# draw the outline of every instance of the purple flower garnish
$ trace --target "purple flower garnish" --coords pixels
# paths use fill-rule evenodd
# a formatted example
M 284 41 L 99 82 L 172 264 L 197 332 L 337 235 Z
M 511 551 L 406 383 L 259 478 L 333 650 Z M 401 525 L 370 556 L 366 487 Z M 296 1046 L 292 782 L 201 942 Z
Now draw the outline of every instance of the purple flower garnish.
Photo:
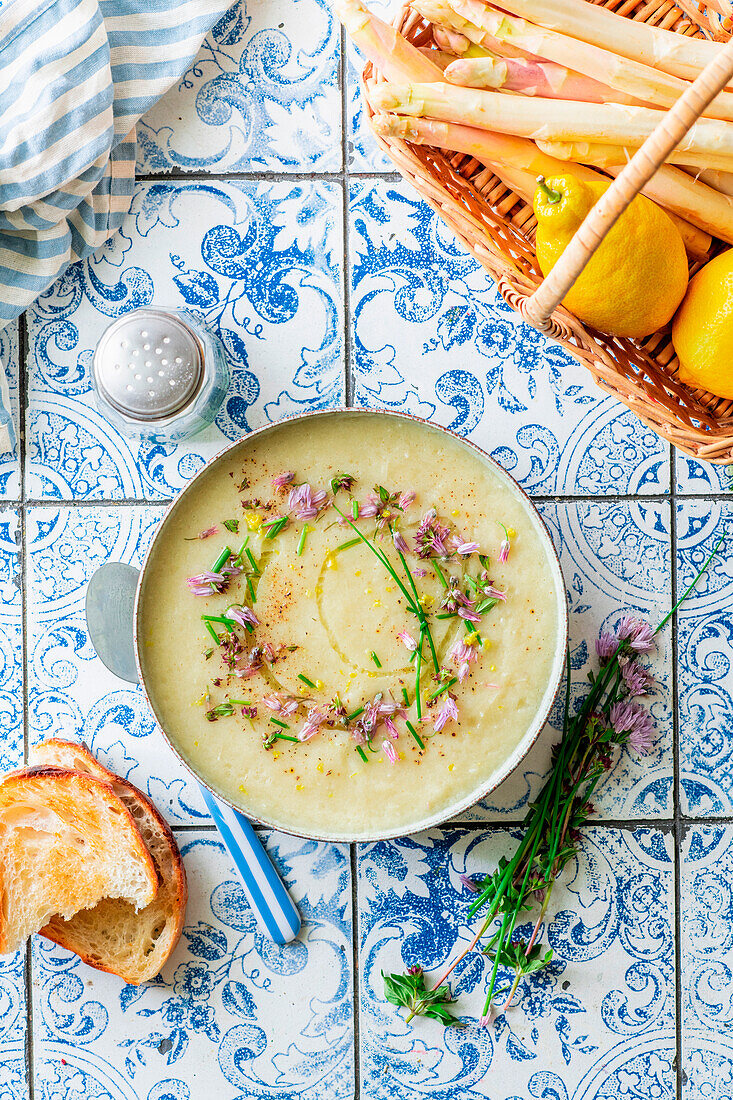
M 251 719 L 255 718 L 257 715 L 257 707 L 253 705 L 246 705 L 241 708 L 241 711 L 244 717 Z
M 445 701 L 441 707 L 433 722 L 435 732 L 440 732 L 449 721 L 457 719 L 458 715 L 458 709 L 455 700 L 449 696 Z
M 349 492 L 355 483 L 356 479 L 353 475 L 345 474 L 337 474 L 330 482 L 332 492 L 335 494 L 340 491 Z
M 479 544 L 474 541 L 467 541 L 456 535 L 451 536 L 451 547 L 456 553 L 462 556 L 468 556 L 479 551 Z
M 399 498 L 399 507 L 404 511 L 413 503 L 416 498 L 416 494 L 415 491 L 410 490 L 402 493 Z
M 651 673 L 635 661 L 621 658 L 619 662 L 623 680 L 631 697 L 646 695 L 654 681 Z
M 618 640 L 615 635 L 603 630 L 596 642 L 596 651 L 599 659 L 602 664 L 607 663 L 616 653 L 618 649 Z
M 359 505 L 359 517 L 368 518 L 372 518 L 376 516 L 382 508 L 383 504 L 380 498 L 374 494 L 370 494 L 365 502 Z
M 308 740 L 318 733 L 321 727 L 328 717 L 328 713 L 327 709 L 318 707 L 312 707 L 307 714 L 306 719 L 298 732 L 298 737 L 301 742 Z
M 508 529 L 503 525 L 501 525 L 504 531 L 504 538 L 500 545 L 498 556 L 498 561 L 503 564 L 507 561 L 511 545 L 509 539 Z
M 291 484 L 295 476 L 295 471 L 286 471 L 272 478 L 272 484 L 276 490 L 284 490 L 287 486 Z
M 490 583 L 481 585 L 481 591 L 485 597 L 495 599 L 501 601 L 506 601 L 506 594 L 502 591 L 497 589 Z
M 641 755 L 646 755 L 652 747 L 654 739 L 654 729 L 652 720 L 649 714 L 637 704 L 629 700 L 624 701 L 613 704 L 610 710 L 610 720 L 614 730 L 618 736 L 627 735 L 625 739 L 627 744 Z
M 288 509 L 300 520 L 305 521 L 314 519 L 323 508 L 327 506 L 327 494 L 325 490 L 313 490 L 308 483 L 303 483 L 290 491 L 288 502 Z
M 226 617 L 231 619 L 240 625 L 245 627 L 248 625 L 254 627 L 260 625 L 260 621 L 252 609 L 245 605 L 240 607 L 234 606 L 230 607 L 226 613 Z
M 653 647 L 654 631 L 647 621 L 627 616 L 621 619 L 617 627 L 616 633 L 620 641 L 628 641 L 631 648 L 640 653 L 649 652 Z
M 413 636 L 405 629 L 404 629 L 397 634 L 398 639 L 410 652 L 414 652 L 417 648 L 417 643 Z
M 389 741 L 385 740 L 382 745 L 383 750 L 391 764 L 395 764 L 399 761 L 399 756 L 397 751 L 393 744 Z
M 471 893 L 478 894 L 481 890 L 483 883 L 483 876 L 479 877 L 478 883 L 475 878 L 464 873 L 460 873 L 459 879 L 466 889 L 468 889 Z
M 464 682 L 468 675 L 470 663 L 478 659 L 478 651 L 476 646 L 467 644 L 463 640 L 458 640 L 452 647 L 449 653 L 449 658 L 454 664 L 458 666 L 458 676 L 459 682 Z
M 384 724 L 390 737 L 396 741 L 399 737 L 399 732 L 391 717 L 385 715 L 384 720 Z
M 400 553 L 404 554 L 408 552 L 409 548 L 407 542 L 402 534 L 395 530 L 393 533 L 393 542 L 396 550 Z
M 405 717 L 405 710 L 402 706 L 391 699 L 387 699 L 380 693 L 371 701 L 365 704 L 363 712 L 352 733 L 356 741 L 362 744 L 371 739 L 379 725 L 388 718 Z
M 466 621 L 474 623 L 481 623 L 481 615 L 475 611 L 472 605 L 460 607 L 459 606 L 457 615 Z
M 300 704 L 299 698 L 277 693 L 273 693 L 264 697 L 262 701 L 269 709 L 282 716 L 287 717 L 295 713 Z
M 223 592 L 229 582 L 230 578 L 241 573 L 243 568 L 236 566 L 224 565 L 218 573 L 206 571 L 188 578 L 187 583 L 193 595 L 206 596 Z
M 205 539 L 217 533 L 218 527 L 215 525 L 203 530 L 198 534 L 197 538 L 201 540 Z
M 414 538 L 417 555 L 421 558 L 428 558 L 432 556 L 447 557 L 449 552 L 446 544 L 446 540 L 450 533 L 449 528 L 438 521 L 436 509 L 432 508 L 424 514 Z

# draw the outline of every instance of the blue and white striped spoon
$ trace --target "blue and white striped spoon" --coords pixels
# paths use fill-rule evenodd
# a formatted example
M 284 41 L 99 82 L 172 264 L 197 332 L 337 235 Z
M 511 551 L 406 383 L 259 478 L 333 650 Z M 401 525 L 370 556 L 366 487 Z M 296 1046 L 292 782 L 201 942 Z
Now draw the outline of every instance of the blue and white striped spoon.
M 203 798 L 240 875 L 244 892 L 261 930 L 274 942 L 285 945 L 297 936 L 301 926 L 300 916 L 283 882 L 248 819 L 218 799 L 205 786 L 199 785 Z M 139 679 L 135 660 L 133 638 L 134 601 L 139 572 L 134 567 L 121 563 L 105 563 L 98 568 L 90 579 L 86 594 L 85 609 L 88 634 L 97 655 L 111 672 L 127 682 L 138 683 Z

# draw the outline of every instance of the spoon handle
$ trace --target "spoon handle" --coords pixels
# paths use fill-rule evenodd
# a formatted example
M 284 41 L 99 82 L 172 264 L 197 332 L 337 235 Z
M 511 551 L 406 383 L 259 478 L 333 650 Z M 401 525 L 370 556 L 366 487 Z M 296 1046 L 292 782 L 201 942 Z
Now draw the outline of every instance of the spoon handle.
M 202 785 L 201 793 L 224 842 L 239 872 L 247 899 L 260 927 L 272 941 L 281 944 L 288 943 L 297 936 L 301 926 L 300 916 L 281 879 L 256 833 L 248 819 L 216 798 Z

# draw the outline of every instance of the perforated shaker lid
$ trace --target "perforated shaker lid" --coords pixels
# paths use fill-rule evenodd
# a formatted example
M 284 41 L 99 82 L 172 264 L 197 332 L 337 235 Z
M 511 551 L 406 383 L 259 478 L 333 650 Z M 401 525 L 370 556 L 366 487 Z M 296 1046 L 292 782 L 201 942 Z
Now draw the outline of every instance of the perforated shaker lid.
M 174 314 L 155 309 L 138 309 L 114 321 L 103 334 L 94 352 L 93 369 L 99 391 L 112 407 L 131 418 L 143 421 L 163 419 L 172 416 L 191 401 L 200 387 L 204 373 L 203 350 L 194 332 Z

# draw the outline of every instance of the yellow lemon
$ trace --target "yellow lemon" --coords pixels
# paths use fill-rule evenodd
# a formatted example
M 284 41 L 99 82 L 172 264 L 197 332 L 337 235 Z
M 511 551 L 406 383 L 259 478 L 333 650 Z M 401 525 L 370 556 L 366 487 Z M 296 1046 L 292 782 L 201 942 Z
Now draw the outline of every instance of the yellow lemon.
M 729 249 L 706 264 L 691 280 L 685 297 L 673 323 L 672 336 L 674 347 L 680 361 L 679 378 L 686 384 L 703 389 L 723 398 L 733 398 L 733 249 Z
M 564 305 L 580 319 L 595 329 L 612 335 L 640 338 L 658 330 L 671 319 L 684 295 L 688 279 L 688 267 L 684 245 L 678 229 L 662 209 L 643 196 L 637 196 L 609 232 L 564 300 Z M 536 247 L 538 261 L 544 276 L 552 269 L 586 215 L 611 183 L 580 181 L 569 174 L 544 181 L 541 177 L 533 202 L 538 223 Z

